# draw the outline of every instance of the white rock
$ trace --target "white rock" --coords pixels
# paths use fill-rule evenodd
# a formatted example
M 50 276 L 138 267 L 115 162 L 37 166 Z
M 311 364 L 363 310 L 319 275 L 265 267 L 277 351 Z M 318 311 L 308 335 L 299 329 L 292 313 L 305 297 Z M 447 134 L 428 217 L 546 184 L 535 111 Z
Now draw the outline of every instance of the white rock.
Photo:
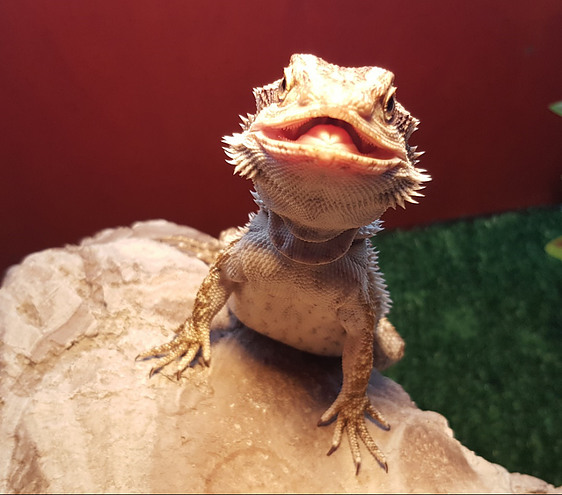
M 475 455 L 454 439 L 445 419 L 437 413 L 419 410 L 400 386 L 374 371 L 369 391 L 372 400 L 393 425 L 389 433 L 370 423 L 370 432 L 388 457 L 390 473 L 386 474 L 364 450 L 362 471 L 356 477 L 347 442 L 330 457 L 326 456 L 334 426 L 318 428 L 315 424 L 339 391 L 340 361 L 308 355 L 271 341 L 233 322 L 224 311 L 216 318 L 211 368 L 196 365 L 178 382 L 164 372 L 148 379 L 151 362 L 134 362 L 137 353 L 168 340 L 189 312 L 197 289 L 207 271 L 205 264 L 153 239 L 176 233 L 205 239 L 198 231 L 162 221 L 152 221 L 104 231 L 76 246 L 48 250 L 28 256 L 23 263 L 10 269 L 0 292 L 1 378 L 0 445 L 0 492 L 351 492 L 547 492 L 555 489 L 540 479 L 512 473 Z

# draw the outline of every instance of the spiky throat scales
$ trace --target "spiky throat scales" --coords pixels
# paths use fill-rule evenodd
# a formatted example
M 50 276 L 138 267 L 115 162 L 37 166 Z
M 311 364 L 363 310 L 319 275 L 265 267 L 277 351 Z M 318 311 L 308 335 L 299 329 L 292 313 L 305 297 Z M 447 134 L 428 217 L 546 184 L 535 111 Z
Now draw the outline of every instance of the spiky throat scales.
M 225 138 L 226 151 L 237 173 L 253 180 L 257 191 L 264 205 L 294 227 L 293 232 L 301 237 L 313 229 L 326 233 L 323 238 L 367 225 L 378 219 L 388 207 L 404 206 L 405 201 L 415 202 L 423 183 L 430 179 L 423 170 L 415 167 L 420 154 L 407 142 L 419 123 L 396 100 L 393 73 L 377 67 L 347 68 L 328 63 L 312 55 L 293 55 L 282 79 L 254 90 L 257 109 L 255 114 L 242 119 L 243 132 Z

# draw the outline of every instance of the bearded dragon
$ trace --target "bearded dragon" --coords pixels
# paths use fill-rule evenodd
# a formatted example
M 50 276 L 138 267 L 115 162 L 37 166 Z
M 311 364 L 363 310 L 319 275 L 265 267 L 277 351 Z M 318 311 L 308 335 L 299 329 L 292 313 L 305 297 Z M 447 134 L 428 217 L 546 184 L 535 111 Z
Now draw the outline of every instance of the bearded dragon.
M 403 357 L 404 342 L 386 317 L 391 302 L 369 238 L 382 229 L 380 218 L 387 208 L 412 202 L 430 176 L 415 166 L 421 153 L 407 143 L 419 123 L 396 100 L 393 73 L 378 67 L 347 68 L 334 65 L 312 55 L 293 54 L 282 79 L 254 90 L 257 112 L 242 118 L 242 132 L 223 138 L 226 153 L 237 174 L 253 181 L 258 210 L 244 227 L 227 233 L 220 242 L 203 247 L 191 246 L 211 267 L 198 291 L 191 316 L 177 329 L 174 339 L 139 355 L 137 359 L 159 357 L 149 375 L 174 362 L 178 377 L 200 354 L 205 365 L 210 363 L 210 324 L 225 303 L 239 320 L 256 331 L 301 350 L 321 355 L 342 356 L 343 382 L 339 395 L 320 419 L 319 426 L 337 417 L 330 453 L 336 451 L 346 431 L 357 473 L 361 465 L 360 440 L 387 472 L 387 460 L 367 430 L 365 413 L 389 430 L 389 424 L 365 395 L 373 366 L 381 370 Z M 170 239 L 185 248 L 187 240 Z

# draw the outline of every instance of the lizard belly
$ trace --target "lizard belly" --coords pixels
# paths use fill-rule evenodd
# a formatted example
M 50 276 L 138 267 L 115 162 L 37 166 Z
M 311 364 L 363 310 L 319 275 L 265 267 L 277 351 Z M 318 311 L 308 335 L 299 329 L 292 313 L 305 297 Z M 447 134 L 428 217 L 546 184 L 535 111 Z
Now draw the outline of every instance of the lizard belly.
M 228 303 L 229 307 L 240 321 L 257 332 L 298 349 L 316 354 L 330 356 L 341 356 L 346 333 L 336 317 L 335 301 L 327 301 L 310 300 L 310 295 L 305 291 L 300 291 L 295 287 L 285 288 L 284 293 L 274 290 L 268 291 L 261 287 L 255 287 L 251 282 L 240 286 L 231 296 Z

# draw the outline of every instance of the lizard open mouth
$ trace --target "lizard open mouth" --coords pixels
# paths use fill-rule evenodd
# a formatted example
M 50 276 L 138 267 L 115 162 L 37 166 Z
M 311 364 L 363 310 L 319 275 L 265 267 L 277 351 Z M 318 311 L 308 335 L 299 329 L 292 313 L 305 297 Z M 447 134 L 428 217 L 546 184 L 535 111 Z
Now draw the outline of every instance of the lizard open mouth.
M 268 127 L 261 130 L 268 139 L 292 142 L 297 144 L 313 146 L 331 150 L 335 152 L 340 151 L 363 156 L 380 160 L 390 160 L 397 157 L 393 150 L 387 149 L 363 136 L 349 123 L 343 120 L 330 117 L 316 117 L 304 121 L 300 121 L 285 127 Z

